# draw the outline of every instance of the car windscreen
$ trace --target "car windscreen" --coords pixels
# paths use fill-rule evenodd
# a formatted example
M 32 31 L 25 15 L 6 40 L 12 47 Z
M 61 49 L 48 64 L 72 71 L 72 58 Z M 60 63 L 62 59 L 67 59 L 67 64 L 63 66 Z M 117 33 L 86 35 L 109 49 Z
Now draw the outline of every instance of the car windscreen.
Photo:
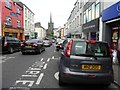
M 71 54 L 74 55 L 87 56 L 103 57 L 105 57 L 110 56 L 109 49 L 107 43 L 105 43 L 97 42 L 93 44 L 85 42 L 86 41 L 77 41 L 73 43 L 72 48 Z

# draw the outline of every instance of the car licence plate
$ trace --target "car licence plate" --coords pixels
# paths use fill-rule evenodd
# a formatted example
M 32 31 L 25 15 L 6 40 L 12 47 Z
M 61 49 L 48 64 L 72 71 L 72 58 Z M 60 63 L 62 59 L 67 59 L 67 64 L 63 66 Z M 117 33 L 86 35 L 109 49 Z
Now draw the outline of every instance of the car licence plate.
M 32 46 L 25 46 L 25 48 L 32 48 Z
M 82 70 L 101 70 L 101 65 L 82 65 Z

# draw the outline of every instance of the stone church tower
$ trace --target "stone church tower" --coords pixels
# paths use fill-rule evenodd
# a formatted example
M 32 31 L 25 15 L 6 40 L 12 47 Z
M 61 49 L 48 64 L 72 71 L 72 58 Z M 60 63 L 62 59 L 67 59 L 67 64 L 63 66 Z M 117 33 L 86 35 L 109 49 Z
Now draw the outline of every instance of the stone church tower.
M 52 16 L 50 12 L 50 22 L 48 24 L 48 28 L 47 32 L 48 36 L 49 34 L 53 34 L 54 27 L 54 23 L 52 21 Z

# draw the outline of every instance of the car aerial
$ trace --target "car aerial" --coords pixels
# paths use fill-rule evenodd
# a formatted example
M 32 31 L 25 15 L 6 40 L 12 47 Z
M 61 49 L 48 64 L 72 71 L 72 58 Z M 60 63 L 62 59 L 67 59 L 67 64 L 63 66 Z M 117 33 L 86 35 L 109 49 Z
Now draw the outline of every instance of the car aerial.
M 50 47 L 52 44 L 53 43 L 49 40 L 43 40 L 45 48 L 46 47 Z
M 64 46 L 66 42 L 66 40 L 62 39 L 58 39 L 56 43 L 56 51 L 59 51 L 60 49 L 64 49 Z
M 31 39 L 26 41 L 22 43 L 21 44 L 21 51 L 23 55 L 27 53 L 29 53 L 33 52 L 37 54 L 38 52 L 39 54 L 43 51 L 45 51 L 45 49 L 43 41 L 39 39 Z
M 20 40 L 14 37 L 4 36 L 5 37 L 1 37 L 1 42 L 0 40 L 1 44 L 2 50 L 1 49 L 2 53 L 3 53 L 7 52 L 12 53 L 15 51 L 20 51 Z
M 107 42 L 100 41 L 88 40 L 75 39 L 71 39 L 65 46 L 63 52 L 62 50 L 60 59 L 59 68 L 59 85 L 64 85 L 66 83 L 74 83 L 91 84 L 102 84 L 106 86 L 110 85 L 113 82 L 114 78 L 112 64 L 112 58 L 109 46 Z

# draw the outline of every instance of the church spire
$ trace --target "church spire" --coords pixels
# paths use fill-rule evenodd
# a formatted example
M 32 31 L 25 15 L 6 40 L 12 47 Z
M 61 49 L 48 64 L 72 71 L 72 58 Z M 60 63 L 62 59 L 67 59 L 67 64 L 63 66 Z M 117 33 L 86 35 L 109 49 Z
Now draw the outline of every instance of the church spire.
M 52 23 L 52 15 L 50 11 L 50 23 Z

